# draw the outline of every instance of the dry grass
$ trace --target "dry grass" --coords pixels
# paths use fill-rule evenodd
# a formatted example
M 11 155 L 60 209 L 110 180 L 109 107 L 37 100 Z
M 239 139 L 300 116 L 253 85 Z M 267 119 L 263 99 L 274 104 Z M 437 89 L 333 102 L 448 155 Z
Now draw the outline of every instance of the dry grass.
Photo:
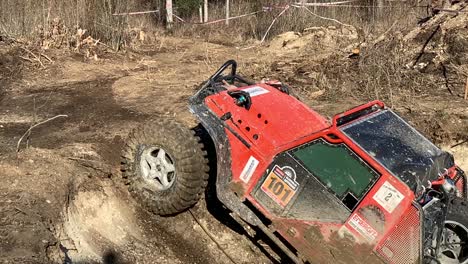
M 138 16 L 113 16 L 112 14 L 132 11 L 153 10 L 162 7 L 162 1 L 135 0 L 131 1 L 119 0 L 102 0 L 98 1 L 86 0 L 67 1 L 53 0 L 23 0 L 20 5 L 14 0 L 0 0 L 0 30 L 12 36 L 36 39 L 39 29 L 49 33 L 56 17 L 60 18 L 66 31 L 73 35 L 79 27 L 86 29 L 88 34 L 116 48 L 123 46 L 131 46 L 131 42 L 138 37 L 140 31 L 159 32 L 164 27 L 159 14 L 149 14 Z M 311 69 L 312 75 L 303 76 L 300 69 L 290 75 L 285 79 L 309 92 L 313 92 L 318 89 L 328 91 L 324 96 L 336 95 L 345 96 L 358 93 L 362 96 L 382 99 L 392 102 L 395 94 L 409 98 L 420 93 L 420 87 L 433 87 L 434 82 L 422 74 L 403 68 L 407 61 L 399 40 L 383 42 L 365 49 L 358 60 L 337 58 L 328 60 L 321 64 L 309 65 L 308 61 L 303 63 Z M 286 31 L 296 31 L 301 32 L 308 27 L 337 25 L 337 22 L 352 25 L 358 29 L 361 42 L 370 42 L 387 31 L 398 32 L 413 28 L 417 20 L 425 16 L 425 9 L 415 6 L 415 1 L 386 1 L 384 7 L 368 6 L 371 0 L 362 0 L 354 4 L 358 6 L 312 7 L 306 9 L 291 7 L 277 21 L 272 27 L 268 37 L 272 37 Z M 229 25 L 222 23 L 210 25 L 197 25 L 192 23 L 199 21 L 198 10 L 191 12 L 176 10 L 176 14 L 189 23 L 176 22 L 173 33 L 180 36 L 199 37 L 209 41 L 227 45 L 242 45 L 262 39 L 276 16 L 285 8 L 283 0 L 267 0 L 253 1 L 231 0 L 231 17 L 261 10 L 268 5 L 272 8 L 270 12 L 264 12 L 257 15 L 231 21 Z M 210 20 L 225 18 L 223 0 L 210 5 Z M 270 66 L 258 66 L 257 73 L 269 70 Z
M 413 1 L 388 1 L 384 7 L 368 5 L 371 1 L 363 0 L 358 2 L 354 6 L 310 7 L 308 9 L 290 7 L 276 22 L 269 33 L 267 39 L 287 31 L 295 31 L 300 32 L 309 27 L 334 25 L 339 27 L 340 24 L 331 20 L 336 20 L 344 24 L 352 25 L 357 28 L 361 35 L 371 38 L 381 34 L 390 28 L 394 30 L 402 30 L 413 27 L 418 20 L 426 16 L 426 9 L 416 5 Z M 252 39 L 259 40 L 263 38 L 272 21 L 285 7 L 285 1 L 275 0 L 245 1 L 239 0 L 232 0 L 231 16 L 236 16 L 262 10 L 263 7 L 274 7 L 271 11 L 261 13 L 257 15 L 234 20 L 227 26 L 223 22 L 211 25 L 176 24 L 175 33 L 182 36 L 191 36 L 202 37 L 210 41 L 221 42 L 241 43 Z M 210 20 L 222 19 L 226 17 L 223 4 L 213 4 L 210 8 Z M 187 21 L 192 22 L 199 21 L 198 14 L 183 18 Z
M 16 37 L 35 38 L 41 29 L 47 32 L 56 18 L 60 18 L 68 31 L 74 33 L 77 28 L 87 29 L 88 34 L 114 47 L 127 46 L 141 29 L 147 32 L 158 31 L 164 26 L 161 14 L 148 14 L 136 16 L 115 16 L 111 14 L 132 11 L 152 10 L 164 7 L 163 1 L 135 0 L 131 1 L 119 0 L 102 0 L 98 1 L 88 0 L 65 1 L 55 0 L 23 0 L 19 3 L 15 0 L 0 0 L 0 32 Z M 424 16 L 424 9 L 416 6 L 412 1 L 392 1 L 384 2 L 386 7 L 371 7 L 375 1 L 363 0 L 355 3 L 354 7 L 345 6 L 337 7 L 309 7 L 309 10 L 291 7 L 273 26 L 267 37 L 271 37 L 286 31 L 302 31 L 306 28 L 314 26 L 337 25 L 337 23 L 320 17 L 325 17 L 355 26 L 365 36 L 372 36 L 380 33 L 391 27 L 402 29 L 414 24 L 417 19 Z M 258 40 L 263 38 L 273 19 L 281 12 L 285 2 L 280 0 L 267 0 L 253 1 L 231 0 L 231 16 L 241 15 L 261 10 L 265 7 L 272 7 L 272 11 L 231 21 L 229 27 L 223 23 L 208 25 L 193 25 L 199 21 L 198 10 L 176 10 L 176 14 L 189 23 L 176 22 L 174 33 L 180 36 L 199 37 L 224 44 L 234 43 L 238 44 L 250 40 Z M 218 1 L 210 3 L 210 20 L 221 19 L 225 17 L 223 1 Z
M 23 38 L 36 40 L 40 34 L 51 32 L 54 26 L 54 21 L 60 20 L 63 25 L 63 29 L 64 33 L 71 35 L 75 34 L 79 28 L 86 29 L 89 35 L 106 42 L 115 47 L 117 47 L 125 41 L 125 33 L 129 28 L 128 18 L 120 16 L 111 15 L 116 12 L 126 12 L 134 7 L 131 1 L 119 0 L 103 0 L 99 1 L 85 0 L 68 1 L 52 0 L 24 0 L 20 1 L 12 0 L 0 0 L 0 32 L 18 38 Z
M 331 54 L 322 60 L 301 56 L 295 57 L 294 61 L 283 61 L 279 58 L 272 58 L 272 61 L 258 65 L 251 65 L 247 70 L 253 80 L 269 76 L 273 76 L 289 84 L 301 98 L 320 99 L 327 101 L 339 101 L 345 98 L 352 98 L 358 101 L 366 101 L 378 99 L 387 102 L 391 107 L 399 105 L 403 102 L 410 102 L 415 99 L 438 93 L 445 94 L 443 77 L 439 68 L 432 64 L 423 70 L 415 69 L 407 66 L 413 59 L 408 54 L 402 41 L 396 38 L 368 47 L 363 47 L 359 56 L 351 58 L 338 54 Z

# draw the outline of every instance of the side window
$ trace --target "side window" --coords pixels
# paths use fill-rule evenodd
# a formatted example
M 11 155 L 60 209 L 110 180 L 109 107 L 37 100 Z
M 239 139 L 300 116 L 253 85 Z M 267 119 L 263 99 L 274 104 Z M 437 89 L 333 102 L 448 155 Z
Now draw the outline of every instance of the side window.
M 310 176 L 299 191 L 297 198 L 292 202 L 290 207 L 285 214 L 286 218 L 291 218 L 311 221 L 316 220 L 326 222 L 343 222 L 348 218 L 350 214 L 349 210 L 342 205 L 339 200 L 335 197 L 326 189 L 322 185 L 318 180 Z
M 312 221 L 343 222 L 349 217 L 350 212 L 341 202 L 338 198 L 331 193 L 301 164 L 289 153 L 283 153 L 276 157 L 274 161 L 263 177 L 258 183 L 252 194 L 261 205 L 270 212 L 278 216 L 295 219 Z
M 292 151 L 293 156 L 308 170 L 331 192 L 350 210 L 353 210 L 366 193 L 372 186 L 379 176 L 376 172 L 365 163 L 344 144 L 332 144 L 320 139 L 300 147 Z

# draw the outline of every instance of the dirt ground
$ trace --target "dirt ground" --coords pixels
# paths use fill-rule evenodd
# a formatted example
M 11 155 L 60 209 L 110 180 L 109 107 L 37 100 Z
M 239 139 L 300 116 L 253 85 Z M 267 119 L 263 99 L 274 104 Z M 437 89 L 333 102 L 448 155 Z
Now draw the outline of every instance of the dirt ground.
M 226 59 L 241 56 L 238 49 L 187 40 L 167 38 L 162 52 L 103 55 L 99 62 L 85 60 L 80 56 L 69 56 L 57 51 L 51 55 L 55 62 L 41 70 L 18 60 L 20 51 L 10 46 L 2 46 L 3 68 L 0 113 L 0 169 L 2 176 L 0 207 L 0 263 L 223 263 L 232 263 L 231 257 L 238 263 L 277 263 L 281 260 L 264 242 L 245 233 L 214 200 L 202 201 L 189 212 L 172 217 L 158 217 L 143 210 L 129 196 L 124 187 L 118 184 L 121 145 L 130 130 L 161 115 L 171 116 L 191 125 L 197 124 L 187 110 L 187 100 L 197 86 Z M 20 151 L 16 153 L 18 141 L 31 125 L 58 115 L 65 115 L 35 128 L 21 142 Z M 214 195 L 207 190 L 207 196 Z
M 373 98 L 356 95 L 345 97 L 312 85 L 300 86 L 317 78 L 312 69 L 304 70 L 304 66 L 319 65 L 325 60 L 336 60 L 337 56 L 347 57 L 349 45 L 359 41 L 353 32 L 342 33 L 348 36 L 341 46 L 324 49 L 313 57 L 304 54 L 312 51 L 292 37 L 294 41 L 278 39 L 269 47 L 230 47 L 187 39 L 164 37 L 155 45 L 143 47 L 137 52 L 101 54 L 99 61 L 87 60 L 80 55 L 71 55 L 66 51 L 47 51 L 54 62 L 42 68 L 20 59 L 21 51 L 13 45 L 0 43 L 0 172 L 2 179 L 0 188 L 0 263 L 232 263 L 231 257 L 237 263 L 280 263 L 281 259 L 261 237 L 251 235 L 232 221 L 222 207 L 210 198 L 212 194 L 208 189 L 206 197 L 188 212 L 171 217 L 160 217 L 147 213 L 133 201 L 119 181 L 120 148 L 129 130 L 147 122 L 155 122 L 160 115 L 171 116 L 191 125 L 197 125 L 187 110 L 187 99 L 204 80 L 227 59 L 237 59 L 242 74 L 257 80 L 266 77 L 278 77 L 289 82 L 307 104 L 327 116 L 347 109 Z M 453 145 L 468 139 L 468 102 L 441 89 L 416 98 L 395 95 L 391 102 L 393 108 L 434 141 L 454 153 L 461 167 L 468 171 L 468 144 Z M 64 115 L 34 128 L 26 134 L 31 125 L 58 115 Z M 316 41 L 323 33 L 312 30 L 316 35 L 308 37 L 308 41 Z

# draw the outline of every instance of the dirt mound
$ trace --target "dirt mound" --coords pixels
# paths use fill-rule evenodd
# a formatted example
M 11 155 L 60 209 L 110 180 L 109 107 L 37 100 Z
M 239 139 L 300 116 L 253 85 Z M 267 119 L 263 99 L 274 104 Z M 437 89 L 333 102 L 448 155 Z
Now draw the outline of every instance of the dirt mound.
M 462 145 L 442 146 L 442 148 L 449 152 L 453 154 L 457 165 L 461 167 L 465 172 L 468 171 L 468 148 L 467 144 L 460 144 Z
M 302 33 L 294 32 L 287 32 L 279 35 L 272 40 L 269 46 L 268 51 L 279 55 L 284 54 L 297 53 L 302 55 L 313 56 L 315 60 L 319 60 L 324 57 L 328 57 L 332 54 L 343 51 L 350 52 L 352 44 L 358 40 L 358 34 L 355 28 L 351 26 L 338 27 L 330 26 L 328 27 L 313 27 L 305 29 Z
M 106 258 L 114 258 L 114 263 L 131 263 L 144 262 L 151 258 L 155 263 L 181 263 L 170 248 L 162 248 L 152 243 L 148 243 L 144 230 L 139 226 L 137 218 L 138 214 L 135 206 L 125 193 L 117 190 L 110 181 L 91 181 L 81 185 L 76 189 L 64 211 L 64 220 L 61 233 L 62 249 L 65 259 L 69 259 L 76 263 L 88 263 L 105 261 Z
M 65 212 L 65 216 L 64 231 L 70 239 L 65 241 L 73 241 L 73 245 L 68 245 L 64 243 L 64 248 L 74 248 L 77 250 L 69 252 L 69 257 L 77 262 L 96 261 L 100 260 L 108 249 L 109 244 L 121 247 L 125 245 L 126 237 L 130 235 L 137 237 L 142 237 L 139 231 L 135 224 L 135 220 L 132 215 L 130 206 L 128 206 L 128 202 L 118 198 L 111 187 L 102 187 L 95 190 L 78 190 L 76 194 L 72 196 L 70 202 Z
M 454 10 L 441 12 L 436 15 L 426 22 L 421 27 L 417 27 L 406 35 L 404 39 L 406 46 L 406 55 L 412 59 L 407 65 L 407 67 L 413 67 L 421 71 L 430 72 L 440 71 L 443 75 L 444 79 L 444 85 L 452 95 L 463 96 L 464 89 L 468 75 L 468 13 L 466 13 L 467 3 L 459 3 L 451 6 L 448 10 Z
M 24 152 L 16 159 L 14 155 L 3 156 L 0 165 L 0 170 L 2 174 L 2 186 L 0 190 L 0 234 L 2 238 L 0 242 L 0 260 L 4 263 L 50 263 L 49 256 L 59 242 L 55 236 L 55 226 L 60 220 L 60 209 L 66 199 L 69 179 L 78 174 L 76 168 L 65 159 L 49 150 L 35 149 L 31 148 Z M 4 161 L 9 159 L 16 160 L 16 164 Z

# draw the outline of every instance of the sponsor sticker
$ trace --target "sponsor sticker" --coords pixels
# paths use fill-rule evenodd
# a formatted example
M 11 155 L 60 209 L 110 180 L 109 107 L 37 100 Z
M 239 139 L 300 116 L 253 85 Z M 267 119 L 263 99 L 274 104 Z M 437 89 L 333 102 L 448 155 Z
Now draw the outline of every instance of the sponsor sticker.
M 247 183 L 249 182 L 259 163 L 259 161 L 252 156 L 251 156 L 247 162 L 245 166 L 240 175 L 240 177 L 243 182 Z
M 394 210 L 401 202 L 404 198 L 404 195 L 397 190 L 394 186 L 387 181 L 380 187 L 380 188 L 373 197 L 373 199 L 387 211 L 391 214 Z
M 378 232 L 374 229 L 363 219 L 358 215 L 354 213 L 348 222 L 349 225 L 365 238 L 369 240 L 369 241 L 373 241 L 377 238 L 378 234 Z
M 281 167 L 275 165 L 272 171 L 268 175 L 261 187 L 264 192 L 277 203 L 284 208 L 288 204 L 298 189 L 299 185 L 296 180 L 296 172 L 292 168 L 288 166 Z
M 248 93 L 249 93 L 250 97 L 252 97 L 268 93 L 270 92 L 268 90 L 258 86 L 253 86 L 255 87 L 252 87 L 244 89 L 242 90 L 244 91 Z

